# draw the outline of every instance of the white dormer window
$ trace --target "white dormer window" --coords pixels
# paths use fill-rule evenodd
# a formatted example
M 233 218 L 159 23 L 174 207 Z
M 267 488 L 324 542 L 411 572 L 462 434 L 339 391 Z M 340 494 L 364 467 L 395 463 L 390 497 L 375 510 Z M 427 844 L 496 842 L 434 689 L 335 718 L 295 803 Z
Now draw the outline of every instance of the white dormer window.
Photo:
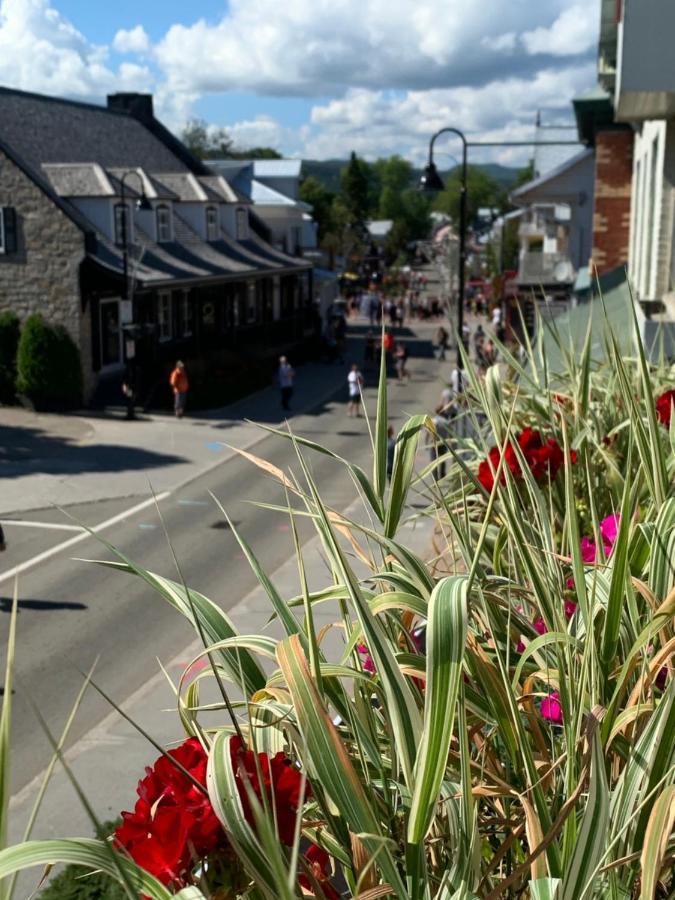
M 236 236 L 238 240 L 247 240 L 249 237 L 249 225 L 248 212 L 246 208 L 238 208 L 236 212 Z
M 215 241 L 218 237 L 218 211 L 216 207 L 210 206 L 206 208 L 206 231 L 207 241 Z
M 157 240 L 159 243 L 171 241 L 171 218 L 169 206 L 164 205 L 159 205 L 156 210 Z
M 114 209 L 114 238 L 117 245 L 129 244 L 133 242 L 133 220 L 130 207 L 128 203 L 116 203 Z M 125 216 L 126 212 L 126 223 L 124 222 Z M 126 236 L 125 233 L 125 223 L 126 225 Z

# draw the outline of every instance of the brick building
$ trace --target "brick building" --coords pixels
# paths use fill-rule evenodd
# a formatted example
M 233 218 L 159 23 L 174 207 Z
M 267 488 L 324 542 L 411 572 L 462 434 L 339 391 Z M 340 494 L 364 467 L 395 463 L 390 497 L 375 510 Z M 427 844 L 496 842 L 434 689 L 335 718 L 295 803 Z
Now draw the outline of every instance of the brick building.
M 105 107 L 0 88 L 0 310 L 13 309 L 22 320 L 35 311 L 67 329 L 80 349 L 87 401 L 119 400 L 121 380 L 133 376 L 141 401 L 160 404 L 166 397 L 166 372 L 178 356 L 186 360 L 196 387 L 206 395 L 233 393 L 268 378 L 273 359 L 281 350 L 301 352 L 315 331 L 310 264 L 270 245 L 268 231 L 252 210 L 250 203 L 221 176 L 196 159 L 155 117 L 150 95 L 118 94 L 110 96 Z

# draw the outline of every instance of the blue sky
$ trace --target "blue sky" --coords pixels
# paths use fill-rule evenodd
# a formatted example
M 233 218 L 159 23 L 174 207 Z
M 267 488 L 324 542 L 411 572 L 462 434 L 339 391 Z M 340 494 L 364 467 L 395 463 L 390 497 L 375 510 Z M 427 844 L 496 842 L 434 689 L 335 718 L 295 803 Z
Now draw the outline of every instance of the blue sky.
M 594 86 L 599 0 L 483 0 L 479 5 L 457 0 L 223 0 L 144 2 L 120 0 L 105 5 L 82 0 L 0 0 L 0 85 L 100 102 L 114 90 L 152 91 L 158 115 L 177 132 L 190 117 L 202 117 L 215 127 L 225 127 L 240 145 L 268 144 L 287 154 L 314 158 L 343 157 L 352 149 L 371 158 L 398 152 L 418 163 L 423 158 L 430 133 L 444 125 L 455 125 L 478 139 L 529 140 L 538 108 L 550 122 L 572 121 L 570 98 Z M 494 150 L 485 157 L 519 164 L 527 153 Z

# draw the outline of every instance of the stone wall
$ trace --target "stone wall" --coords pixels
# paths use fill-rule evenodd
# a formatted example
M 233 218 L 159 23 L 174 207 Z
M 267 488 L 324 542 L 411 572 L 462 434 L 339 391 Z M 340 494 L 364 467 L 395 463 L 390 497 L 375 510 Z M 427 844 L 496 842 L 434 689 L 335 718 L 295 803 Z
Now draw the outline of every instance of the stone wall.
M 79 278 L 79 267 L 85 256 L 84 234 L 38 186 L 0 150 L 0 206 L 10 206 L 16 209 L 18 248 L 16 253 L 0 254 L 0 311 L 13 310 L 22 322 L 32 313 L 39 313 L 51 324 L 64 326 L 80 349 L 86 396 L 91 392 L 93 381 L 89 315 L 82 315 Z
M 592 261 L 599 275 L 626 264 L 629 258 L 631 195 L 633 168 L 633 133 L 631 129 L 599 132 L 596 136 L 596 164 L 594 198 Z

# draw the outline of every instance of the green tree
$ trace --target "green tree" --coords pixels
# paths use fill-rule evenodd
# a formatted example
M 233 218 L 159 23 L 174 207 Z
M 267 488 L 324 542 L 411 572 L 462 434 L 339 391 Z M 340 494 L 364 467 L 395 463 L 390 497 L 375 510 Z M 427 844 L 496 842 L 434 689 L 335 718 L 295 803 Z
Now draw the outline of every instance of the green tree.
M 38 313 L 27 318 L 21 332 L 17 354 L 17 392 L 24 395 L 39 409 L 58 409 L 75 407 L 81 402 L 82 390 L 82 376 L 79 350 L 66 330 L 60 326 L 50 326 Z
M 373 167 L 381 187 L 379 199 L 378 216 L 385 219 L 396 219 L 404 215 L 403 193 L 411 187 L 413 179 L 413 170 L 411 164 L 400 156 L 396 155 L 386 159 L 380 159 L 376 161 Z
M 467 172 L 467 208 L 469 222 L 475 217 L 479 208 L 490 207 L 504 210 L 508 204 L 507 196 L 505 190 L 496 180 L 479 168 L 469 165 Z M 456 223 L 459 219 L 461 188 L 460 168 L 455 168 L 447 178 L 445 190 L 436 199 L 433 209 L 448 214 Z
M 210 130 L 208 124 L 205 120 L 196 118 L 189 121 L 181 133 L 180 137 L 182 141 L 193 154 L 200 159 L 204 159 L 224 157 L 229 158 L 233 149 L 233 142 L 224 129 Z
M 535 175 L 534 164 L 534 160 L 530 160 L 526 166 L 519 170 L 513 187 L 516 188 L 534 179 Z
M 322 185 L 315 177 L 309 176 L 303 180 L 300 186 L 300 199 L 312 206 L 312 215 L 318 227 L 318 237 L 320 242 L 332 228 L 332 206 L 335 198 L 335 194 Z
M 341 183 L 340 200 L 350 219 L 350 224 L 363 224 L 369 216 L 370 208 L 370 188 L 371 184 L 370 167 L 366 161 L 359 159 L 353 151 L 348 164 L 341 172 Z
M 16 361 L 20 330 L 19 320 L 15 313 L 8 311 L 0 313 L 0 403 L 11 403 L 15 400 L 16 387 Z
M 236 147 L 224 128 L 218 128 L 212 129 L 204 119 L 195 118 L 188 121 L 180 136 L 181 140 L 196 157 L 203 160 L 224 158 L 229 159 L 281 159 L 281 155 L 276 149 L 268 147 L 260 147 L 248 148 Z

